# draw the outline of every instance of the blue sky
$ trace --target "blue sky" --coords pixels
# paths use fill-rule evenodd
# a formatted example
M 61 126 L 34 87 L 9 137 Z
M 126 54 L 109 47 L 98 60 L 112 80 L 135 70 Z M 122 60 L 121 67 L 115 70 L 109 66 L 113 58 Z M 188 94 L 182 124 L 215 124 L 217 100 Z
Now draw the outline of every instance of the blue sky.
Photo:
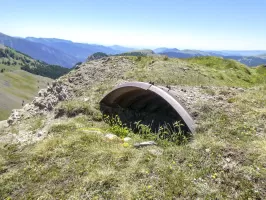
M 77 42 L 82 42 L 109 45 L 117 44 L 126 46 L 155 48 L 153 47 L 173 47 L 184 49 L 240 50 L 266 50 L 266 0 L 149 0 L 114 0 L 110 1 L 104 0 L 47 0 L 43 1 L 31 0 L 0 0 L 0 32 L 13 36 L 17 36 L 24 37 L 28 36 L 41 37 L 49 37 L 67 39 Z

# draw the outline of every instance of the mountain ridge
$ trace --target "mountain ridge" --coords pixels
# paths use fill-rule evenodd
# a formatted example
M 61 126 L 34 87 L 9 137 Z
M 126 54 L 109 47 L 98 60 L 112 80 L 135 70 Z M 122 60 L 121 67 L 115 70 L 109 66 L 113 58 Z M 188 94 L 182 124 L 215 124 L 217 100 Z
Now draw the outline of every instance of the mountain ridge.
M 43 44 L 32 42 L 24 39 L 12 37 L 4 34 L 0 32 L 0 43 L 4 45 L 12 48 L 28 55 L 35 59 L 40 60 L 41 60 L 50 64 L 60 65 L 65 67 L 70 68 L 74 66 L 74 64 L 78 62 L 78 60 L 72 56 L 65 53 L 57 49 L 52 48 Z
M 141 51 L 133 48 L 120 46 L 119 45 L 107 46 L 102 45 L 81 43 L 73 42 L 69 40 L 60 39 L 56 38 L 38 38 L 34 37 L 18 38 L 13 38 L 4 34 L 0 35 L 0 43 L 3 43 L 31 56 L 36 59 L 42 60 L 50 64 L 55 64 L 70 68 L 74 66 L 76 63 L 85 61 L 89 56 L 95 53 L 100 52 L 110 55 L 114 55 L 119 54 Z M 182 50 L 175 48 L 170 48 L 163 47 L 152 50 L 155 54 L 164 55 L 175 58 L 187 58 L 203 56 L 215 56 L 233 59 L 237 60 L 249 66 L 254 66 L 262 64 L 266 64 L 266 58 L 259 55 L 264 55 L 266 51 L 262 50 L 246 51 L 241 51 L 225 50 L 217 51 L 205 50 L 207 51 L 200 50 L 186 49 Z

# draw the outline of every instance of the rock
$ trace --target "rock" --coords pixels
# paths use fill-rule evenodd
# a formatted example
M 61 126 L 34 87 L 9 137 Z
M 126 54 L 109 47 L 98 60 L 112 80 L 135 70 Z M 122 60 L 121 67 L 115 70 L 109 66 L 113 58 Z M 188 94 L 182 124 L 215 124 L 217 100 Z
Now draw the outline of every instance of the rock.
M 48 111 L 52 111 L 57 104 L 61 101 L 63 101 L 67 99 L 69 99 L 70 95 L 69 96 L 70 92 L 68 90 L 67 86 L 62 84 L 60 81 L 53 81 L 52 86 L 48 86 L 47 89 L 43 89 L 38 92 L 38 97 L 35 97 L 33 101 L 30 103 L 25 105 L 22 109 L 13 111 L 8 120 L 8 124 L 10 125 L 15 123 L 22 118 L 25 119 L 30 118 L 36 115 L 41 114 L 47 114 Z
M 55 87 L 57 93 L 60 93 L 62 90 L 62 86 L 59 86 Z
M 237 89 L 240 91 L 238 92 L 242 92 L 246 91 L 242 88 Z
M 21 118 L 21 112 L 20 114 L 19 110 L 14 109 L 13 111 L 12 109 L 12 112 L 10 116 L 7 121 L 8 124 L 10 125 L 14 123 Z
M 134 147 L 137 148 L 149 146 L 158 145 L 153 141 L 146 141 L 148 142 L 143 142 L 134 144 Z
M 52 82 L 52 87 L 55 87 L 57 84 L 57 82 L 55 81 Z
M 42 89 L 38 92 L 38 96 L 41 97 L 46 97 L 47 95 L 47 90 L 46 89 Z
M 41 131 L 37 132 L 36 136 L 37 134 L 37 137 L 40 137 L 44 134 L 42 133 L 44 132 Z
M 71 77 L 69 78 L 68 79 L 69 83 L 71 83 L 75 80 L 73 79 L 75 78 Z
M 118 138 L 119 137 L 111 133 L 109 133 L 105 135 L 106 138 L 110 140 L 113 140 Z
M 225 159 L 228 163 L 232 160 L 230 158 L 227 158 Z
M 131 138 L 130 137 L 126 137 L 122 140 L 125 142 L 127 142 L 131 140 Z
M 84 98 L 84 102 L 88 102 L 89 100 L 89 98 Z

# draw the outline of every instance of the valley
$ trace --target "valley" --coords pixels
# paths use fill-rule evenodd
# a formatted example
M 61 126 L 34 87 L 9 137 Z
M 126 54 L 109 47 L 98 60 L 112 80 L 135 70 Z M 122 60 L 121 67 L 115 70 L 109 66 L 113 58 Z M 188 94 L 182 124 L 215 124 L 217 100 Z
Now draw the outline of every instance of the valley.
M 49 65 L 43 62 L 37 61 L 26 55 L 4 46 L 1 46 L 0 49 L 0 112 L 0 120 L 4 120 L 7 119 L 13 109 L 23 108 L 22 106 L 32 101 L 33 97 L 37 96 L 39 90 L 47 86 L 53 79 L 58 77 L 68 72 L 68 69 L 56 66 Z

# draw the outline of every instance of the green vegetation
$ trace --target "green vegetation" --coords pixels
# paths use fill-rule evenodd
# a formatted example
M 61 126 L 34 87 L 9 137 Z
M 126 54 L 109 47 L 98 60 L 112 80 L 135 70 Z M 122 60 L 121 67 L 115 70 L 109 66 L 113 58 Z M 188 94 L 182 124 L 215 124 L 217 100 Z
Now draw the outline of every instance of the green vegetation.
M 201 57 L 186 59 L 165 59 L 165 57 L 152 57 L 150 56 L 146 57 L 141 57 L 141 60 L 137 57 L 130 58 L 136 63 L 136 67 L 132 70 L 128 70 L 126 73 L 126 80 L 150 81 L 163 85 L 184 85 L 197 86 L 201 85 L 208 86 L 214 86 L 249 87 L 262 83 L 265 83 L 265 75 L 261 72 L 266 70 L 266 69 L 262 67 L 256 68 L 249 68 L 246 66 L 235 61 L 216 57 Z
M 62 66 L 53 65 L 45 64 L 47 63 L 41 61 L 37 61 L 26 55 L 9 48 L 5 47 L 7 48 L 0 48 L 0 69 L 3 69 L 4 66 L 7 66 L 7 70 L 21 69 L 31 73 L 34 74 L 55 79 L 69 72 L 70 70 L 66 68 L 60 67 Z
M 31 67 L 28 65 L 22 66 L 21 69 L 31 73 L 34 74 L 46 77 L 49 77 L 53 79 L 59 78 L 61 76 L 68 73 L 70 70 L 66 68 L 61 67 L 56 65 L 51 65 L 43 64 L 38 66 L 34 65 L 37 67 Z
M 212 57 L 185 59 L 165 59 L 161 57 L 122 57 L 129 62 L 121 62 L 121 56 L 112 60 L 100 69 L 96 66 L 99 73 L 108 67 L 108 71 L 89 81 L 77 91 L 77 98 L 59 104 L 56 109 L 57 119 L 50 118 L 48 136 L 44 139 L 31 144 L 12 144 L 0 139 L 0 196 L 4 199 L 264 199 L 266 195 L 266 128 L 265 124 L 266 116 L 266 68 L 262 66 L 254 68 L 249 68 L 235 61 Z M 125 80 L 152 81 L 156 84 L 176 86 L 181 85 L 202 86 L 202 93 L 214 96 L 218 94 L 226 98 L 230 92 L 228 86 L 241 87 L 246 88 L 235 94 L 226 101 L 224 105 L 199 99 L 196 106 L 199 112 L 196 133 L 186 138 L 180 129 L 180 124 L 176 124 L 176 130 L 173 135 L 169 135 L 169 130 L 161 129 L 159 133 L 152 133 L 150 127 L 137 123 L 139 134 L 135 134 L 128 128 L 124 126 L 118 118 L 101 118 L 98 102 L 100 98 L 116 84 Z M 38 118 L 34 124 L 29 120 L 10 128 L 18 131 L 20 126 L 31 126 L 30 130 L 42 129 L 45 118 Z M 153 139 L 159 145 L 135 149 L 134 144 Z M 105 137 L 107 133 L 115 133 L 119 138 L 111 140 Z M 68 79 L 76 71 L 72 71 L 69 75 L 62 77 L 62 81 Z M 123 137 L 131 137 L 130 141 L 124 141 Z M 117 71 L 109 70 L 114 64 Z M 94 66 L 86 70 L 92 70 Z
M 22 107 L 22 101 L 28 103 L 32 100 L 34 96 L 37 96 L 37 92 L 42 88 L 46 87 L 52 80 L 48 78 L 37 76 L 22 70 L 16 70 L 10 71 L 10 68 L 6 68 L 5 72 L 0 74 L 0 120 L 6 120 L 10 114 L 12 109 L 17 109 Z
M 151 56 L 156 54 L 151 50 L 135 50 L 137 51 L 126 52 L 126 53 L 119 54 L 116 56 Z
M 39 73 L 45 76 L 42 72 L 43 69 L 48 71 L 47 77 L 51 72 L 55 78 L 62 74 L 62 72 L 53 74 L 52 70 L 49 72 L 50 69 L 57 69 L 57 68 L 35 60 L 10 48 L 5 47 L 0 49 L 0 111 L 0 120 L 5 120 L 10 114 L 12 109 L 21 108 L 23 100 L 26 103 L 30 102 L 34 96 L 36 96 L 38 91 L 42 88 L 47 86 L 47 83 L 51 82 L 51 79 L 40 76 L 34 75 Z M 35 73 L 29 73 L 20 69 L 30 66 L 30 70 L 35 70 Z
M 104 57 L 108 57 L 108 55 L 104 53 L 100 52 L 97 52 L 89 56 L 87 60 L 90 61 L 91 60 L 95 60 L 100 59 Z
M 83 101 L 73 100 L 71 101 L 61 102 L 58 106 L 56 110 L 56 114 L 58 118 L 59 117 L 65 115 L 68 117 L 74 117 L 81 114 L 91 116 L 93 120 L 100 121 L 103 119 L 99 110 L 97 110 L 88 103 L 87 103 Z
M 108 55 L 104 53 L 100 52 L 97 52 L 92 55 L 97 58 L 107 57 Z

